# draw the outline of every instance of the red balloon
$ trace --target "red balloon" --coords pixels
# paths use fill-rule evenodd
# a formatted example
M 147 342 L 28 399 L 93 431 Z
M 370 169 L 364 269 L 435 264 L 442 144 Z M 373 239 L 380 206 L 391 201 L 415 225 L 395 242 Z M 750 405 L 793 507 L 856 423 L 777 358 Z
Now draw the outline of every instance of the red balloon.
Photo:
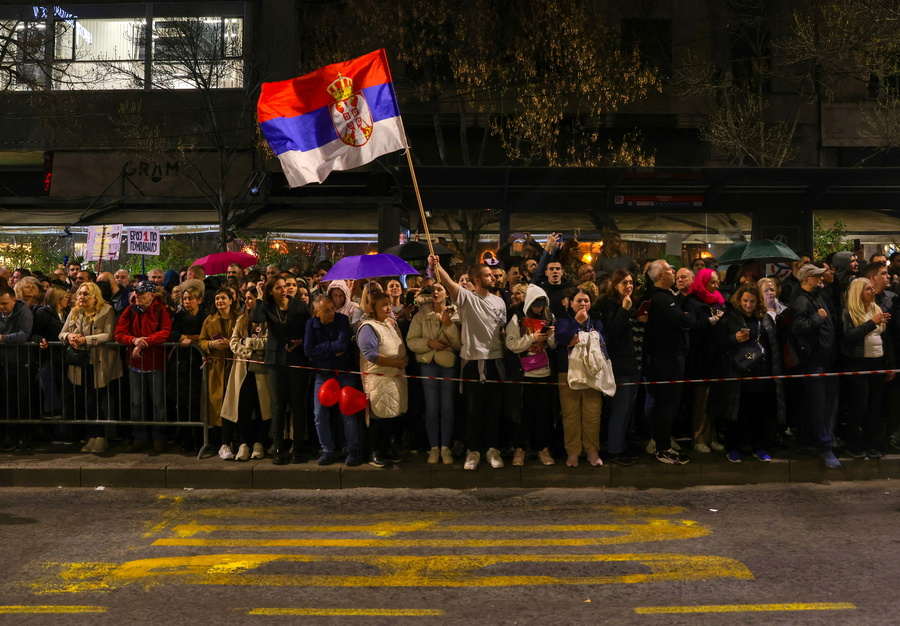
M 323 406 L 330 407 L 338 403 L 341 397 L 340 384 L 335 377 L 324 382 L 318 390 L 318 399 Z
M 355 388 L 346 386 L 341 389 L 341 395 L 339 408 L 342 414 L 347 415 L 352 415 L 365 409 L 367 402 L 367 398 L 364 393 Z

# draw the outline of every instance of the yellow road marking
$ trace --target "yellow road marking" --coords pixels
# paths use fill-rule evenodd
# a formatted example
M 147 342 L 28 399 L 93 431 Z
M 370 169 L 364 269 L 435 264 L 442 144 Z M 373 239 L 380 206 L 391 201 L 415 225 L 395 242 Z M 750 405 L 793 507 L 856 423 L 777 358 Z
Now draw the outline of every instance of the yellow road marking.
M 170 523 L 175 521 L 182 513 L 181 509 L 184 502 L 184 496 L 176 496 L 172 499 L 172 505 L 163 515 L 162 521 L 151 527 L 149 531 L 144 534 L 144 537 L 150 537 L 166 528 Z M 157 497 L 161 501 L 171 499 L 167 496 L 162 494 Z
M 243 525 L 212 525 L 184 524 L 173 527 L 176 538 L 162 538 L 154 541 L 154 546 L 255 547 L 377 547 L 403 548 L 418 547 L 498 547 L 589 546 L 676 540 L 707 536 L 712 531 L 691 520 L 652 520 L 647 523 L 635 524 L 524 526 L 450 525 L 444 526 L 425 524 L 380 524 L 355 526 Z M 400 533 L 442 532 L 447 533 L 566 533 L 619 533 L 618 535 L 598 537 L 482 539 L 336 539 L 314 538 L 256 539 L 213 539 L 195 538 L 196 534 L 214 532 L 267 533 L 293 532 L 298 533 L 342 533 L 347 532 L 370 533 L 380 537 L 390 537 Z
M 202 585 L 292 586 L 365 587 L 481 587 L 535 585 L 585 585 L 706 580 L 712 578 L 754 579 L 752 573 L 739 561 L 723 557 L 674 554 L 558 555 L 456 555 L 434 556 L 228 554 L 227 554 L 184 557 L 173 557 L 135 560 L 120 565 L 102 579 L 101 583 L 108 588 L 134 583 L 149 585 L 177 582 Z M 645 571 L 629 574 L 600 574 L 592 576 L 492 575 L 490 570 L 478 571 L 491 566 L 507 564 L 527 564 L 527 571 L 535 571 L 535 563 L 570 563 L 587 564 L 633 563 L 642 566 Z M 252 571 L 274 562 L 283 563 L 311 563 L 356 564 L 361 571 L 339 575 L 274 574 L 256 574 Z
M 789 603 L 787 604 L 751 604 L 691 606 L 657 607 L 641 607 L 635 608 L 635 612 L 639 614 L 709 613 L 742 612 L 796 611 L 823 610 L 854 610 L 858 607 L 851 603 Z
M 25 605 L 7 605 L 5 606 L 0 606 L 0 614 L 53 614 L 90 613 L 104 613 L 107 609 L 101 606 L 75 606 L 53 605 L 35 605 L 31 606 Z
M 257 608 L 248 611 L 247 615 L 292 616 L 389 616 L 393 617 L 414 616 L 443 616 L 445 611 L 430 609 L 353 609 L 331 608 Z

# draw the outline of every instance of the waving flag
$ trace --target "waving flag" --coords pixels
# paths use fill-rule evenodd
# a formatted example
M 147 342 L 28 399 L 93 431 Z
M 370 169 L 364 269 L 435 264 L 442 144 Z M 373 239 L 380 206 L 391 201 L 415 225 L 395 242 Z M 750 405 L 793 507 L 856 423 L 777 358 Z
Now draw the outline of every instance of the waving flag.
M 407 148 L 406 138 L 384 49 L 348 61 L 330 65 L 295 79 L 263 84 L 258 104 L 258 115 L 261 131 L 279 159 L 291 188 L 322 181 L 334 170 L 346 170 L 361 166 L 386 153 Z

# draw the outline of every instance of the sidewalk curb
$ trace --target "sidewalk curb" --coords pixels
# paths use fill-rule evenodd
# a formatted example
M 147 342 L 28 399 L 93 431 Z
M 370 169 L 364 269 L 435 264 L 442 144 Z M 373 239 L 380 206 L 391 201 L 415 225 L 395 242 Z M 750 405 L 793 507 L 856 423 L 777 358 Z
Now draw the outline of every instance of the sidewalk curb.
M 344 489 L 365 487 L 422 489 L 427 488 L 469 489 L 482 488 L 658 488 L 675 489 L 704 485 L 736 485 L 770 483 L 822 483 L 841 481 L 900 479 L 900 455 L 890 455 L 878 460 L 843 460 L 841 469 L 826 469 L 817 458 L 777 458 L 767 464 L 748 458 L 738 464 L 714 457 L 695 458 L 686 466 L 671 466 L 653 462 L 649 457 L 640 459 L 633 467 L 622 467 L 614 464 L 592 467 L 585 462 L 572 469 L 559 462 L 553 466 L 544 466 L 533 460 L 520 467 L 507 463 L 503 469 L 493 469 L 483 463 L 476 471 L 464 471 L 460 462 L 450 466 L 427 464 L 421 454 L 391 468 L 379 469 L 365 464 L 358 467 L 347 467 L 341 464 L 321 467 L 312 462 L 275 467 L 270 459 L 242 462 L 223 461 L 215 457 L 198 460 L 189 455 L 171 454 L 122 454 L 106 456 L 44 453 L 18 454 L 0 453 L 0 487 L 84 487 L 199 489 Z

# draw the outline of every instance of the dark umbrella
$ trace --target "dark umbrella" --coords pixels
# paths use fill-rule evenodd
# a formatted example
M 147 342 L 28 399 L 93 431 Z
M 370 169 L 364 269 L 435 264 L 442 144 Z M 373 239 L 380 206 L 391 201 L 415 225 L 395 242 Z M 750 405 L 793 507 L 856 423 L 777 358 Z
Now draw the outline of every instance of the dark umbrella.
M 324 281 L 343 279 L 356 279 L 414 274 L 420 273 L 405 261 L 391 254 L 383 254 L 349 256 L 339 260 L 323 278 Z
M 787 245 L 778 241 L 766 239 L 738 242 L 726 250 L 718 260 L 719 264 L 726 264 L 752 260 L 767 262 L 786 260 L 792 261 L 799 260 L 799 256 Z
M 248 253 L 238 251 L 236 252 L 227 252 L 215 253 L 195 260 L 192 265 L 199 265 L 203 267 L 207 275 L 225 274 L 229 265 L 233 264 L 237 264 L 245 269 L 254 265 L 258 262 L 258 258 Z
M 430 253 L 427 242 L 421 242 L 413 240 L 401 245 L 391 247 L 385 250 L 385 253 L 392 254 L 407 261 L 412 260 L 427 259 Z M 433 243 L 434 253 L 440 256 L 453 255 L 452 251 L 444 245 L 437 243 Z

